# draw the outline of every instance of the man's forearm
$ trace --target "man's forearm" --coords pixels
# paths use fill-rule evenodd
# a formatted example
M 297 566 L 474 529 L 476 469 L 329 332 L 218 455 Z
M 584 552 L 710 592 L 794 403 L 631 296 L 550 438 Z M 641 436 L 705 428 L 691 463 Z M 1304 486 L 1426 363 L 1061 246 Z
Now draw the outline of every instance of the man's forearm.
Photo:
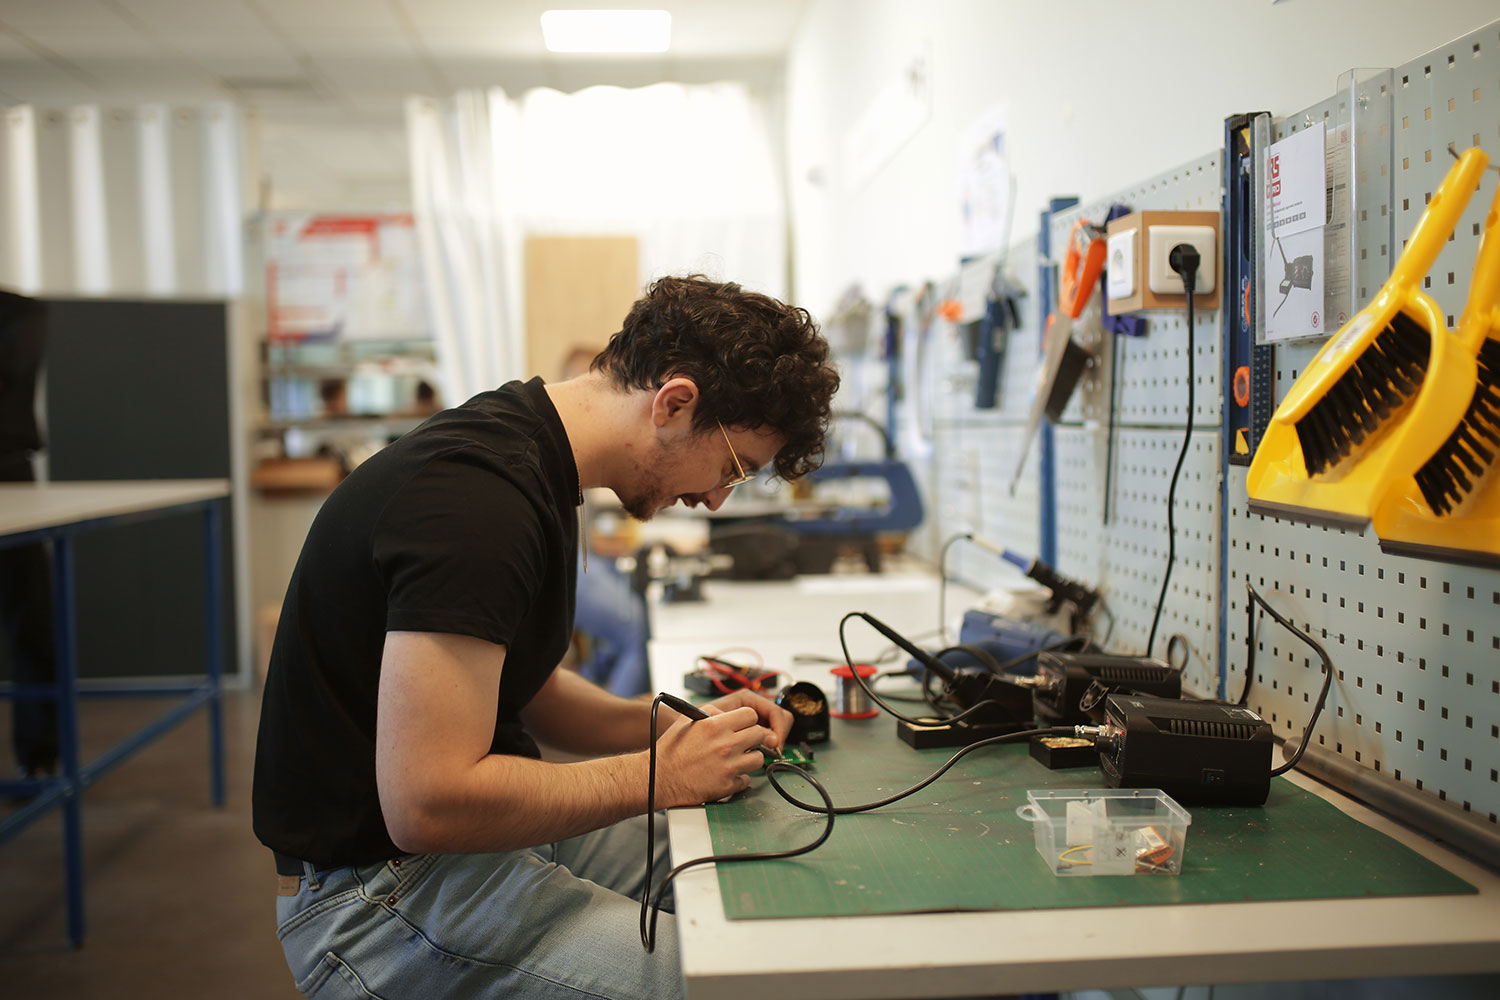
M 619 698 L 571 671 L 559 668 L 523 712 L 527 729 L 535 737 L 546 744 L 571 753 L 598 755 L 622 753 L 646 748 L 649 739 L 650 701 Z M 665 729 L 678 716 L 663 707 L 658 718 L 658 730 Z
M 639 753 L 566 764 L 554 764 L 517 756 L 487 755 L 464 772 L 426 785 L 421 793 L 396 804 L 382 801 L 389 832 L 400 849 L 412 853 L 477 853 L 518 849 L 552 842 L 593 830 L 646 811 L 648 768 L 645 754 Z

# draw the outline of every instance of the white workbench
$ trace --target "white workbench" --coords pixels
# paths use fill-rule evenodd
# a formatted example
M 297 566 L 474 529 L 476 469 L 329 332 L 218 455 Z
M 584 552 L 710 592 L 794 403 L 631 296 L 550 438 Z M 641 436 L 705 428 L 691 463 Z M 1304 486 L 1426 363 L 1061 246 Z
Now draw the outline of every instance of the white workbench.
M 1500 971 L 1500 876 L 1292 771 L 1287 777 L 1349 815 L 1411 847 L 1480 889 L 1478 894 L 816 918 L 727 920 L 716 873 L 710 866 L 691 870 L 676 879 L 675 892 L 683 965 L 691 1000 L 775 996 L 776 1000 L 964 996 L 1098 988 L 1486 972 Z M 838 654 L 837 622 L 847 610 L 865 610 L 911 635 L 936 626 L 936 578 L 905 573 L 892 577 L 805 578 L 784 583 L 706 583 L 704 604 L 653 606 L 652 677 L 665 690 L 680 691 L 682 674 L 700 653 L 740 644 L 759 650 L 767 664 L 832 691 L 827 664 L 793 665 L 794 653 Z M 705 811 L 695 808 L 669 812 L 673 863 L 713 853 Z M 856 620 L 847 629 L 852 654 L 862 658 L 885 644 L 869 627 Z M 962 594 L 949 593 L 949 609 L 961 606 Z M 800 863 L 817 864 L 816 852 Z
M 94 520 L 154 511 L 228 496 L 228 480 L 159 480 L 0 484 L 0 537 L 23 532 L 83 523 Z
M 75 946 L 83 944 L 85 931 L 81 798 L 85 789 L 114 767 L 202 707 L 209 716 L 208 760 L 212 802 L 220 806 L 224 800 L 224 768 L 220 689 L 221 669 L 219 643 L 220 508 L 231 487 L 226 479 L 204 479 L 0 484 L 0 548 L 39 541 L 50 541 L 56 666 L 54 685 L 0 685 L 0 699 L 25 698 L 52 701 L 57 707 L 60 773 L 54 777 L 0 782 L 0 794 L 23 794 L 34 797 L 0 821 L 0 844 L 56 806 L 62 809 L 65 894 L 69 938 Z M 91 684 L 85 691 L 79 688 L 75 629 L 76 615 L 71 546 L 78 535 L 130 522 L 188 512 L 202 513 L 204 528 L 205 677 L 171 684 Z M 88 763 L 79 759 L 78 705 L 80 696 L 173 696 L 183 699 Z

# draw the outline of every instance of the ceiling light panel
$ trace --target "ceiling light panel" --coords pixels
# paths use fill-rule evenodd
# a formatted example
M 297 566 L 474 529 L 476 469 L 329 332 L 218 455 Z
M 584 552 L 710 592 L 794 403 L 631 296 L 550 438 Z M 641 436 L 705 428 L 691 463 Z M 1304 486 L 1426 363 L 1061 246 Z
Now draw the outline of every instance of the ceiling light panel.
M 670 43 L 671 17 L 666 10 L 549 10 L 541 13 L 541 24 L 545 45 L 549 51 L 568 53 L 646 53 L 667 51 Z

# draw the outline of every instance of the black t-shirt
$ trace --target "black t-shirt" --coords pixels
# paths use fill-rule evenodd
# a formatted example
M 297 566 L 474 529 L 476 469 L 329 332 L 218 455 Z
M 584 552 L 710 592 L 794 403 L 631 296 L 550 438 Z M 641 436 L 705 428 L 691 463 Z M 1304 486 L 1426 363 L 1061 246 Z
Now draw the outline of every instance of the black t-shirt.
M 507 646 L 492 752 L 536 757 L 538 748 L 522 728 L 519 715 L 566 652 L 573 618 L 576 571 L 578 476 L 565 430 L 539 378 L 527 383 L 513 382 L 435 416 L 362 464 L 328 497 L 312 525 L 291 579 L 272 650 L 257 743 L 253 793 L 255 835 L 272 850 L 320 865 L 370 864 L 401 854 L 390 839 L 379 805 L 375 773 L 376 702 L 383 645 L 387 630 L 460 633 Z

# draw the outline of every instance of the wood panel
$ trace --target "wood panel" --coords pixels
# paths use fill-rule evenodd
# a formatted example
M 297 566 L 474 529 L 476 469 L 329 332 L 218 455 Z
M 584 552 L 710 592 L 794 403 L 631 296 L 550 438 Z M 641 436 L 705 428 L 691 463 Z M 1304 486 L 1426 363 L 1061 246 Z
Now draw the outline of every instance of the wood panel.
M 599 350 L 620 325 L 641 291 L 637 239 L 629 236 L 586 237 L 537 235 L 526 238 L 526 318 L 529 371 L 551 380 L 558 378 L 567 355 L 577 345 Z

